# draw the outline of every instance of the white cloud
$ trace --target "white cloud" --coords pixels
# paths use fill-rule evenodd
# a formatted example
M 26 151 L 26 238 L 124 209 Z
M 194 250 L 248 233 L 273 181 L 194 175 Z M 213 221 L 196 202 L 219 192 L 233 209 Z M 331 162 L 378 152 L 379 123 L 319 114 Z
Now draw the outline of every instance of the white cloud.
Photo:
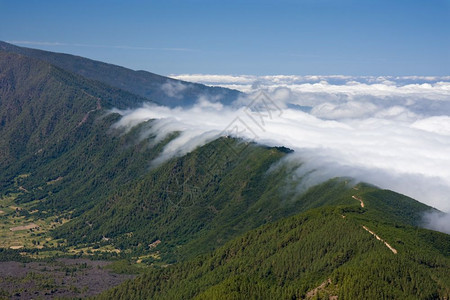
M 290 159 L 307 161 L 299 171 L 320 170 L 312 180 L 323 179 L 339 176 L 350 176 L 405 194 L 444 211 L 450 211 L 450 83 L 438 78 L 419 78 L 425 82 L 405 82 L 419 79 L 383 77 L 376 78 L 368 77 L 362 79 L 344 76 L 269 76 L 263 79 L 260 85 L 277 105 L 274 111 L 264 111 L 264 105 L 248 110 L 243 105 L 252 103 L 254 94 L 248 98 L 243 98 L 233 108 L 210 102 L 203 98 L 193 107 L 184 109 L 155 106 L 146 106 L 140 109 L 120 112 L 123 116 L 117 126 L 129 126 L 151 119 L 157 119 L 152 133 L 162 136 L 174 131 L 182 131 L 181 136 L 166 147 L 161 157 L 154 163 L 159 163 L 174 155 L 182 155 L 219 136 L 233 121 L 240 120 L 236 125 L 242 129 L 239 136 L 269 145 L 278 146 L 282 145 L 296 150 Z M 248 85 L 255 76 L 235 76 L 220 78 L 215 76 L 214 80 L 241 81 Z M 298 84 L 298 80 L 308 80 L 313 82 Z
M 167 96 L 175 98 L 181 99 L 183 96 L 182 92 L 189 86 L 187 85 L 177 81 L 168 81 L 162 85 L 161 88 L 162 90 Z
M 409 119 L 413 120 L 418 115 L 427 116 L 450 115 L 450 76 L 437 77 L 429 76 L 406 76 L 402 77 L 384 76 L 375 77 L 371 76 L 356 77 L 339 75 L 323 76 L 312 75 L 308 76 L 286 75 L 263 76 L 245 75 L 219 75 L 185 74 L 172 76 L 176 78 L 235 89 L 251 94 L 260 89 L 265 90 L 283 107 L 294 104 L 311 110 L 311 113 L 321 118 L 330 119 L 365 117 L 369 115 L 376 115 L 381 118 L 399 118 L 404 120 Z M 242 104 L 242 99 L 239 99 L 238 104 Z
M 320 75 L 308 75 L 304 76 L 294 75 L 276 75 L 266 76 L 244 75 L 222 75 L 200 74 L 174 74 L 169 77 L 181 80 L 237 89 L 243 92 L 251 92 L 253 83 L 257 82 L 260 86 L 270 90 L 282 86 L 289 87 L 302 92 L 309 91 L 318 92 L 317 88 L 323 88 L 322 86 L 313 84 L 322 83 L 328 84 L 334 90 L 328 90 L 328 92 L 340 92 L 348 93 L 376 91 L 381 92 L 383 90 L 387 93 L 400 88 L 397 93 L 403 93 L 403 94 L 417 90 L 422 86 L 422 88 L 431 87 L 431 85 L 439 86 L 441 83 L 445 85 L 448 93 L 448 83 L 450 80 L 450 76 L 381 76 L 377 77 L 373 76 L 361 76 L 329 75 L 324 76 Z M 356 85 L 355 89 L 346 89 L 346 85 Z M 434 93 L 438 90 L 434 88 Z
M 424 227 L 434 230 L 440 231 L 445 233 L 450 234 L 450 214 L 446 213 L 436 212 L 429 212 L 424 215 Z
M 436 133 L 442 135 L 450 136 L 450 117 L 448 116 L 435 116 L 433 117 L 427 118 L 419 120 L 415 122 L 411 125 L 411 127 L 424 130 L 432 133 Z
M 368 116 L 373 114 L 377 110 L 377 106 L 369 102 L 348 101 L 340 105 L 338 104 L 326 102 L 315 106 L 310 113 L 320 118 L 327 119 L 342 119 Z

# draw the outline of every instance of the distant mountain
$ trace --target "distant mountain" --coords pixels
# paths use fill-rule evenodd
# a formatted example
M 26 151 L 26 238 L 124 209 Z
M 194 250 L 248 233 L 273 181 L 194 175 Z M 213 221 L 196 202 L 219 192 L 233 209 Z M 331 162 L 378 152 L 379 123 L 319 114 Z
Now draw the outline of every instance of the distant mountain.
M 41 60 L 66 70 L 83 76 L 90 79 L 96 80 L 117 88 L 127 91 L 163 105 L 172 107 L 179 106 L 188 106 L 193 104 L 202 96 L 207 97 L 210 101 L 215 102 L 219 101 L 225 104 L 229 104 L 238 98 L 242 94 L 238 91 L 219 87 L 211 87 L 200 84 L 182 81 L 170 78 L 145 71 L 135 71 L 122 67 L 68 54 L 57 53 L 35 49 L 20 47 L 0 41 L 0 51 L 20 54 L 37 59 Z

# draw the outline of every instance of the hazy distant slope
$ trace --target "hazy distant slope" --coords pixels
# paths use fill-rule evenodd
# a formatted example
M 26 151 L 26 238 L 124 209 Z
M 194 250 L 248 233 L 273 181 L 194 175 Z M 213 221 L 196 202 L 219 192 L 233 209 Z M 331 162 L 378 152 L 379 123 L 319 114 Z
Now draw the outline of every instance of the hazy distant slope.
M 49 63 L 78 74 L 90 79 L 98 80 L 107 84 L 141 96 L 164 105 L 172 107 L 190 105 L 196 102 L 200 96 L 205 96 L 214 101 L 220 101 L 223 103 L 229 103 L 235 100 L 241 93 L 237 91 L 218 87 L 210 87 L 200 84 L 184 82 L 145 71 L 135 71 L 122 67 L 68 54 L 57 53 L 35 49 L 20 47 L 0 41 L 0 50 L 24 55 L 45 61 Z

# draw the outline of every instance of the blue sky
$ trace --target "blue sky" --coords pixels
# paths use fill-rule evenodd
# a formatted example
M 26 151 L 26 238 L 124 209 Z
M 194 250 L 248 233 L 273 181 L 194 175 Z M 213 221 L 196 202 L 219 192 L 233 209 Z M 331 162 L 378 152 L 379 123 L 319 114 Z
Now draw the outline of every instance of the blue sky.
M 382 0 L 337 1 L 314 0 L 286 1 L 211 1 L 193 0 L 175 1 L 171 0 L 159 1 L 44 1 L 0 0 L 0 41 L 14 41 L 19 45 L 59 52 L 71 53 L 136 69 L 142 69 L 162 74 L 198 73 L 217 74 L 295 74 L 393 75 L 450 75 L 450 1 L 434 0 L 422 1 Z

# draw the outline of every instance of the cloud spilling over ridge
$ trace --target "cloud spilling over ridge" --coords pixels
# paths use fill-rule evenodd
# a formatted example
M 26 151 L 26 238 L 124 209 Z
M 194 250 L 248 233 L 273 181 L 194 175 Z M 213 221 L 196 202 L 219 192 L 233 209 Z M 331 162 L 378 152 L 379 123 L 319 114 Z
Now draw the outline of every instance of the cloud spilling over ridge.
M 181 131 L 180 137 L 169 143 L 156 163 L 161 162 L 173 156 L 182 155 L 224 134 L 231 134 L 268 145 L 290 147 L 296 152 L 287 159 L 300 159 L 306 162 L 297 172 L 316 170 L 316 177 L 310 180 L 323 180 L 337 176 L 348 176 L 405 194 L 441 210 L 450 212 L 450 77 L 366 78 L 317 76 L 313 82 L 287 84 L 291 76 L 269 76 L 262 79 L 247 78 L 250 95 L 237 101 L 234 106 L 225 106 L 218 103 L 212 103 L 203 97 L 192 108 L 171 108 L 147 105 L 137 110 L 120 111 L 123 117 L 115 126 L 129 127 L 151 119 L 157 119 L 151 133 L 161 138 L 174 131 Z M 218 76 L 212 79 L 218 81 L 225 79 Z M 264 90 L 265 94 L 258 94 L 257 90 Z M 229 84 L 234 77 L 224 83 Z
M 168 81 L 161 86 L 162 91 L 168 96 L 171 97 L 173 97 L 181 99 L 182 97 L 182 93 L 187 87 L 188 89 L 188 85 L 183 84 L 180 82 L 176 82 Z
M 425 213 L 423 220 L 424 222 L 424 226 L 429 229 L 440 231 L 445 233 L 450 234 L 450 214 L 448 213 L 436 212 L 428 212 L 430 213 Z

